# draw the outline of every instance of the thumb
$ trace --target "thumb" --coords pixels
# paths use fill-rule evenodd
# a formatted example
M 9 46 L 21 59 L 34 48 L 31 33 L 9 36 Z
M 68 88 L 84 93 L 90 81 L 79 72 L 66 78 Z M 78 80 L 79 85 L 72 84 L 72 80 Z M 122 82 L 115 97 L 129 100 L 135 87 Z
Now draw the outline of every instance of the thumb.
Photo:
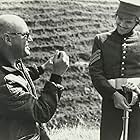
M 130 106 L 126 98 L 124 96 L 124 103 L 128 106 Z
M 59 54 L 59 50 L 56 50 L 56 52 L 53 58 L 53 62 L 56 60 Z
M 63 51 L 62 54 L 64 63 L 65 62 L 69 67 L 69 57 L 66 53 L 66 52 Z

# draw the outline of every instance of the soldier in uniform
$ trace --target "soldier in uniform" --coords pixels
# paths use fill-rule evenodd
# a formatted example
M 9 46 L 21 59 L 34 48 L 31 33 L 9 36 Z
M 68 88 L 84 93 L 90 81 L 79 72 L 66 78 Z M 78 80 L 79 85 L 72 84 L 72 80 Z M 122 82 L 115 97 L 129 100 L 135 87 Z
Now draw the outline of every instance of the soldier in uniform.
M 120 0 L 119 6 L 116 13 L 116 28 L 112 31 L 107 32 L 95 35 L 94 44 L 92 49 L 92 53 L 89 66 L 89 71 L 91 78 L 93 84 L 95 88 L 102 97 L 102 114 L 100 132 L 100 140 L 120 140 L 121 134 L 122 134 L 123 122 L 122 118 L 123 114 L 123 110 L 129 111 L 130 113 L 129 123 L 128 140 L 140 140 L 140 119 L 139 96 L 140 95 L 136 94 L 135 102 L 132 107 L 128 101 L 125 97 L 125 94 L 122 88 L 123 84 L 127 83 L 127 79 L 133 78 L 134 83 L 136 81 L 140 83 L 140 32 L 135 30 L 135 27 L 139 24 L 140 10 L 140 0 Z M 129 89 L 127 84 L 126 88 Z

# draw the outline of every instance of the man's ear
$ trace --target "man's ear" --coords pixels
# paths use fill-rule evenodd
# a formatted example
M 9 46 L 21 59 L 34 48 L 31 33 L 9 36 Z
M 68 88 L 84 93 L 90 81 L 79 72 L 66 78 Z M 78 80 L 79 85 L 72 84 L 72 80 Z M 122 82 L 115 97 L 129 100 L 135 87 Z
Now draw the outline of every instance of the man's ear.
M 12 46 L 11 39 L 10 37 L 6 32 L 3 37 L 3 39 L 8 46 Z

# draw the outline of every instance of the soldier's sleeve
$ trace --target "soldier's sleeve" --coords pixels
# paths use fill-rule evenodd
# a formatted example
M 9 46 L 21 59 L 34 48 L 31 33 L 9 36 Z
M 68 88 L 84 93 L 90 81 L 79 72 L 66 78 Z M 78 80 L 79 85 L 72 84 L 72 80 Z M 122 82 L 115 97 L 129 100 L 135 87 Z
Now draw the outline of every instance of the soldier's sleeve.
M 20 76 L 19 76 L 12 74 L 8 74 L 2 79 L 4 79 L 2 83 L 1 81 L 0 88 L 0 116 L 8 117 L 16 119 L 21 119 L 31 121 L 36 121 L 42 123 L 49 121 L 55 112 L 57 105 L 58 102 L 60 98 L 61 94 L 63 90 L 63 86 L 61 84 L 60 86 L 61 79 L 62 78 L 57 75 L 52 75 L 50 81 L 46 81 L 46 83 L 43 89 L 42 90 L 39 98 L 35 98 L 33 97 L 31 92 L 28 88 L 28 84 L 26 80 Z M 55 80 L 58 79 L 60 80 Z
M 92 54 L 90 59 L 89 68 L 89 72 L 93 85 L 100 95 L 104 98 L 111 98 L 113 94 L 116 90 L 110 85 L 105 76 L 103 68 L 103 65 L 106 65 L 104 64 L 103 63 L 102 50 L 101 46 L 102 48 L 102 43 L 98 35 L 94 38 L 94 42 L 92 50 Z

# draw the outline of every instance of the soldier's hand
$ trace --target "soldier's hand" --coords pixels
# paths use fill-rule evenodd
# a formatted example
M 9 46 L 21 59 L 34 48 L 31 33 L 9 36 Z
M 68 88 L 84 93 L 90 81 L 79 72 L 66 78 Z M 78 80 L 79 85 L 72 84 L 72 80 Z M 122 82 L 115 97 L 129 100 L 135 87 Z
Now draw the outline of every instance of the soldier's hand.
M 130 82 L 126 83 L 124 86 L 123 84 L 123 89 L 127 92 L 134 92 L 138 94 L 140 94 L 140 90 L 137 85 L 136 85 L 133 83 Z
M 135 52 L 140 52 L 140 33 L 138 33 L 133 36 L 129 36 L 131 37 L 126 38 L 125 43 L 126 47 L 127 45 L 128 51 L 129 49 L 134 51 Z
M 69 56 L 63 51 L 58 51 L 57 49 L 55 56 L 54 55 L 52 62 L 53 60 L 53 66 L 52 73 L 62 76 L 68 68 L 69 66 Z
M 113 95 L 114 104 L 115 108 L 116 108 L 128 111 L 132 111 L 131 107 L 130 106 L 125 97 L 118 92 L 116 91 Z

